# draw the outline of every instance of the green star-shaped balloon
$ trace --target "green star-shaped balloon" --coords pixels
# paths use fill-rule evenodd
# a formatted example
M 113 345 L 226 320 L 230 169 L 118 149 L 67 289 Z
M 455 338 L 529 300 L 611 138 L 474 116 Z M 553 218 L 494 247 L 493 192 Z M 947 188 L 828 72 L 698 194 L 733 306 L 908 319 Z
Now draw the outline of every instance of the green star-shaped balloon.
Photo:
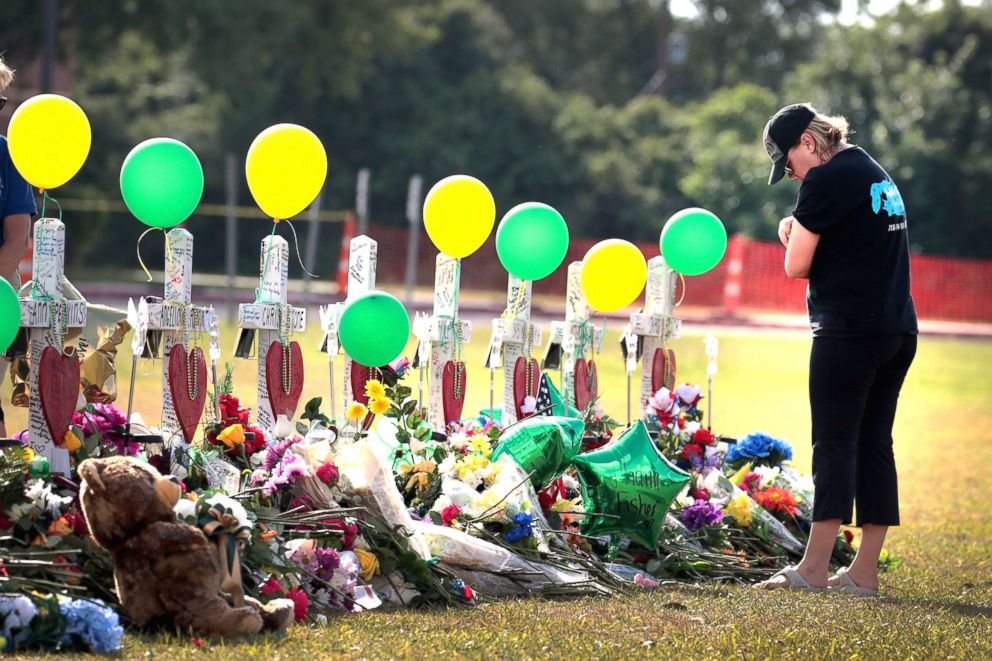
M 583 420 L 556 416 L 532 416 L 508 427 L 500 437 L 498 445 L 492 456 L 493 462 L 503 454 L 507 454 L 528 473 L 532 473 L 531 482 L 538 489 L 544 488 L 563 473 L 572 462 L 581 447 L 582 438 L 585 427 Z
M 583 532 L 590 534 L 622 534 L 650 549 L 656 547 L 665 517 L 673 500 L 690 478 L 689 474 L 676 467 L 665 458 L 650 437 L 643 422 L 639 420 L 636 424 L 625 431 L 612 443 L 576 457 L 574 463 L 581 484 L 584 510 L 593 513 L 585 515 L 582 525 Z

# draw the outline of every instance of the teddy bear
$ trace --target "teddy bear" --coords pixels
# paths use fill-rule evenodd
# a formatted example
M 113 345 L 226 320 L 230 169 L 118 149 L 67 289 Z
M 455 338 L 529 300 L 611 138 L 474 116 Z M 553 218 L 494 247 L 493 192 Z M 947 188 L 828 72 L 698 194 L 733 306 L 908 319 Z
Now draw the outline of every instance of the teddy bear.
M 293 602 L 285 598 L 264 604 L 246 597 L 244 607 L 233 607 L 220 593 L 222 576 L 215 547 L 199 528 L 177 521 L 173 508 L 182 494 L 178 481 L 170 476 L 163 476 L 153 467 L 134 458 L 119 456 L 84 460 L 77 469 L 81 480 L 80 500 L 85 517 L 94 540 L 113 555 L 115 583 L 124 612 L 139 627 L 169 623 L 207 635 L 232 637 L 285 629 L 293 620 Z

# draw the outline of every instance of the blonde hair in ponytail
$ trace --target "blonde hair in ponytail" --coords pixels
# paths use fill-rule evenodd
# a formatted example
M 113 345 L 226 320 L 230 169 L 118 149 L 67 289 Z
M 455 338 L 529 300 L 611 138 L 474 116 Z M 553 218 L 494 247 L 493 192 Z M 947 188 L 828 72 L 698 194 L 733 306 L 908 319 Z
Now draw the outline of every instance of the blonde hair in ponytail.
M 5 63 L 2 57 L 0 57 L 0 91 L 2 91 L 10 85 L 14 77 L 14 70 L 10 69 Z
M 809 133 L 816 145 L 816 153 L 822 160 L 831 157 L 835 152 L 838 145 L 847 140 L 850 131 L 847 119 L 842 116 L 830 116 L 817 112 L 804 132 Z

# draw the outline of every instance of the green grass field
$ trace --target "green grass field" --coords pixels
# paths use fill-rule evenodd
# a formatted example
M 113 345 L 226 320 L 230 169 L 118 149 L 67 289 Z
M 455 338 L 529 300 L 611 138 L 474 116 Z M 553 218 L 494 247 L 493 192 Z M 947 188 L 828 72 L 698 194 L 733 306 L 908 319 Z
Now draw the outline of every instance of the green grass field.
M 473 610 L 376 612 L 341 617 L 320 628 L 296 627 L 286 638 L 230 643 L 209 640 L 202 650 L 186 640 L 165 636 L 126 636 L 125 657 L 152 656 L 180 659 L 209 653 L 212 658 L 417 658 L 426 656 L 483 658 L 558 657 L 728 657 L 989 658 L 992 654 L 992 442 L 992 384 L 986 367 L 992 363 L 992 342 L 923 338 L 904 389 L 895 430 L 903 525 L 891 533 L 886 547 L 904 560 L 900 568 L 882 577 L 885 599 L 869 601 L 835 595 L 765 594 L 743 586 L 697 586 L 641 592 L 606 600 L 585 599 L 569 601 L 532 600 L 491 602 Z M 810 457 L 806 378 L 810 339 L 791 334 L 720 331 L 719 371 L 714 384 L 714 431 L 735 436 L 759 429 L 792 442 L 798 467 L 808 472 Z M 608 334 L 599 364 L 604 406 L 613 417 L 625 419 L 626 388 L 617 346 L 618 328 Z M 488 375 L 480 363 L 488 338 L 488 324 L 479 324 L 467 352 L 470 411 L 489 405 Z M 702 382 L 706 379 L 702 335 L 689 332 L 673 344 L 679 359 L 679 381 Z M 161 362 L 142 361 L 134 400 L 149 422 L 157 421 Z M 308 372 L 304 398 L 319 395 L 328 396 L 327 358 L 316 352 L 317 333 L 311 330 L 302 340 Z M 247 406 L 254 403 L 255 364 L 239 360 L 235 372 L 236 392 Z M 125 405 L 131 355 L 123 348 L 118 362 L 121 390 L 118 404 Z M 8 415 L 14 427 L 25 418 L 23 409 Z M 416 389 L 416 373 L 407 380 Z M 226 332 L 225 347 L 234 336 Z

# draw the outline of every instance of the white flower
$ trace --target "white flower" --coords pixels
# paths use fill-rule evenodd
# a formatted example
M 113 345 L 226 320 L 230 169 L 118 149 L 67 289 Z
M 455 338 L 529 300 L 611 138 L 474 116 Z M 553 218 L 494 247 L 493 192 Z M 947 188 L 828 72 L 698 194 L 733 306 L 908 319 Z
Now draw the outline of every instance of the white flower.
M 571 475 L 566 473 L 562 477 L 563 483 L 566 490 L 573 489 L 578 490 L 579 486 L 578 481 Z
M 761 476 L 761 488 L 765 488 L 774 485 L 775 480 L 779 477 L 780 471 L 779 467 L 757 466 L 751 470 Z
M 409 442 L 411 452 L 416 455 L 422 454 L 427 447 L 425 443 L 420 440 L 416 438 L 412 438 Z
M 685 424 L 684 432 L 690 436 L 700 429 L 702 426 L 700 422 L 696 421 L 690 421 Z
M 16 643 L 25 640 L 30 634 L 28 628 L 32 620 L 37 614 L 37 610 L 32 601 L 26 597 L 22 596 L 12 597 L 0 597 L 0 622 L 2 622 L 2 632 L 4 637 L 13 639 Z
M 450 477 L 454 475 L 454 468 L 457 461 L 457 457 L 450 453 L 438 466 L 438 471 L 441 476 L 448 476 Z
M 537 409 L 537 401 L 535 397 L 528 394 L 524 399 L 520 409 L 523 414 L 527 415 L 535 413 Z
M 462 431 L 457 431 L 448 436 L 447 441 L 452 450 L 460 450 L 466 447 L 469 441 L 467 435 Z

